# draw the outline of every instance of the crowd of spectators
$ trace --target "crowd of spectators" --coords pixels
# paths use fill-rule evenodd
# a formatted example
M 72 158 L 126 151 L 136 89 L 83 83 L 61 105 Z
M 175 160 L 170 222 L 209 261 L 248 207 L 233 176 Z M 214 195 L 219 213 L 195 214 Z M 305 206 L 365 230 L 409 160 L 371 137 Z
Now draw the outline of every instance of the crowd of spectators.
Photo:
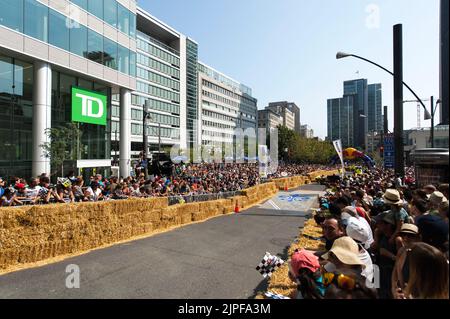
M 304 250 L 298 251 L 291 257 L 290 277 L 297 282 L 301 298 L 310 299 L 449 299 L 449 270 L 448 251 L 449 229 L 448 222 L 449 202 L 449 184 L 416 187 L 412 178 L 405 184 L 405 179 L 395 175 L 390 171 L 376 169 L 356 175 L 339 178 L 323 180 L 328 189 L 325 195 L 320 198 L 320 208 L 314 216 L 316 223 L 321 226 L 325 250 L 313 252 Z
M 84 180 L 82 176 L 76 176 L 71 172 L 63 178 L 58 178 L 56 183 L 52 184 L 50 177 L 44 174 L 27 180 L 15 177 L 8 181 L 4 180 L 0 177 L 0 206 L 12 206 L 55 203 L 80 202 L 126 199 L 132 197 L 194 196 L 199 195 L 224 193 L 240 191 L 274 178 L 306 174 L 327 167 L 319 165 L 300 165 L 292 164 L 279 166 L 276 172 L 263 178 L 260 173 L 260 169 L 258 163 L 228 164 L 216 164 L 175 164 L 172 175 L 150 176 L 146 179 L 144 172 L 135 177 L 120 178 L 115 176 L 107 178 L 99 174 Z

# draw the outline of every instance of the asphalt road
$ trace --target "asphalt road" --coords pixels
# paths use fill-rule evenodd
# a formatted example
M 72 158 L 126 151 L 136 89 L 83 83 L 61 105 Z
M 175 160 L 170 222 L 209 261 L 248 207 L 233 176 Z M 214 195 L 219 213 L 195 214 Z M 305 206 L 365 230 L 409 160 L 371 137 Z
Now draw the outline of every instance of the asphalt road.
M 316 195 L 322 190 L 322 186 L 308 185 L 291 192 L 281 192 L 268 201 L 241 213 L 214 218 L 202 223 L 194 224 L 147 238 L 98 250 L 43 267 L 24 270 L 0 276 L 0 298 L 158 298 L 195 299 L 252 298 L 257 292 L 265 289 L 267 282 L 255 269 L 266 251 L 286 259 L 287 249 L 298 233 L 309 213 L 309 208 L 316 203 Z M 80 288 L 66 288 L 66 280 L 73 270 L 66 271 L 68 265 L 78 265 L 80 272 Z

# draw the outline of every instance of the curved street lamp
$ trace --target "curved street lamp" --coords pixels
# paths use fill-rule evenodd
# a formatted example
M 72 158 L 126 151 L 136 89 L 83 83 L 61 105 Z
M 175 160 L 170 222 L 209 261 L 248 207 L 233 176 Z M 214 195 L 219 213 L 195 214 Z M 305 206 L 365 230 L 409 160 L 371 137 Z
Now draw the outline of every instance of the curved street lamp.
M 338 52 L 336 55 L 336 59 L 340 59 L 348 57 L 352 57 L 360 59 L 376 66 L 380 68 L 393 76 L 394 76 L 394 73 L 380 65 L 372 61 L 357 55 L 343 52 Z M 423 107 L 424 111 L 425 120 L 431 119 L 432 117 L 430 113 L 427 109 L 423 102 L 413 90 L 403 81 L 403 85 L 411 92 L 420 103 Z

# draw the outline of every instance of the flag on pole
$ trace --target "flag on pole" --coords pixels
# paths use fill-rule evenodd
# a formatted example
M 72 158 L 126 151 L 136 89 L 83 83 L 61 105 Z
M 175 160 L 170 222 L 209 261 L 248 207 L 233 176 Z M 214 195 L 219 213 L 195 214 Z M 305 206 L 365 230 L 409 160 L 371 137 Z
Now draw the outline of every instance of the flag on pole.
M 344 175 L 345 171 L 344 160 L 342 144 L 341 140 L 340 139 L 332 142 L 338 155 L 340 159 L 342 166 L 342 176 Z

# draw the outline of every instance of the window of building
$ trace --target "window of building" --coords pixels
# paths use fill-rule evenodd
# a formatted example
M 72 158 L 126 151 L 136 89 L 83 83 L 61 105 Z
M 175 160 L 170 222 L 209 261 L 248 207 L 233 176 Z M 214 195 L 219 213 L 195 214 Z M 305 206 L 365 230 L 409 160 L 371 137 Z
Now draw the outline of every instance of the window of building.
M 90 13 L 103 20 L 103 0 L 89 0 L 88 3 L 88 10 Z
M 81 8 L 87 11 L 88 7 L 88 0 L 71 0 L 71 2 L 77 5 Z
M 120 4 L 118 4 L 118 29 L 124 33 L 128 35 L 130 34 L 130 11 Z
M 104 21 L 116 28 L 117 28 L 118 13 L 118 5 L 116 0 L 104 0 Z
M 87 48 L 87 28 L 81 24 L 73 23 L 72 26 L 69 31 L 70 31 L 70 52 L 77 55 L 82 56 L 87 58 L 88 51 Z
M 136 75 L 136 52 L 130 51 L 130 68 L 129 72 L 130 76 L 135 77 Z
M 88 31 L 88 49 L 87 56 L 84 56 L 87 58 L 98 63 L 102 64 L 103 60 L 103 36 L 102 36 L 96 32 L 90 29 Z
M 7 27 L 19 32 L 23 32 L 23 1 L 11 0 L 0 0 L 0 24 Z
M 69 42 L 70 36 L 70 30 L 67 25 L 65 16 L 51 9 L 49 11 L 49 43 L 62 49 L 69 51 L 70 49 L 70 40 Z
M 133 38 L 137 37 L 136 36 L 136 15 L 129 11 L 130 20 L 129 21 L 129 36 Z
M 118 46 L 117 42 L 115 42 L 105 37 L 104 36 L 103 42 L 104 40 L 103 60 L 103 64 L 115 70 L 117 70 L 117 64 Z
M 118 61 L 119 71 L 123 73 L 128 74 L 130 73 L 130 53 L 129 49 L 119 45 L 118 48 Z
M 35 0 L 25 0 L 24 29 L 24 33 L 32 37 L 45 42 L 48 42 L 48 18 L 49 8 Z

